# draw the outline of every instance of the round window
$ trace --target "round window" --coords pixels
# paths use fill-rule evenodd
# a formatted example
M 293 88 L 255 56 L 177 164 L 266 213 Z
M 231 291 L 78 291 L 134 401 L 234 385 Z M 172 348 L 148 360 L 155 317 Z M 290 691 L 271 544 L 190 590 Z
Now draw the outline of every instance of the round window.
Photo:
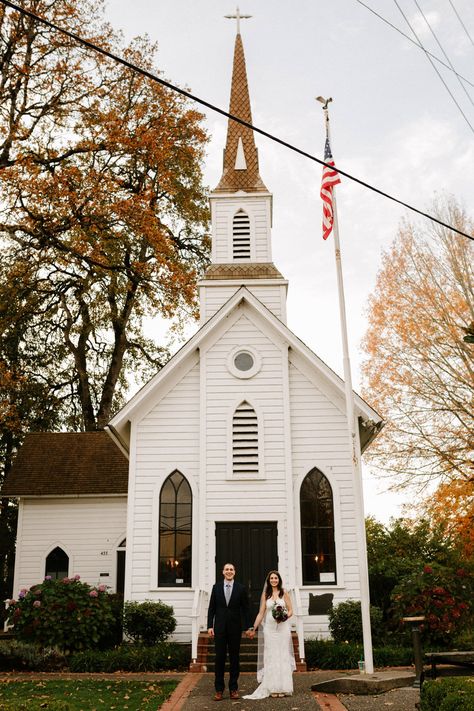
M 261 359 L 258 353 L 252 347 L 246 346 L 236 346 L 228 355 L 226 363 L 229 371 L 233 376 L 242 379 L 249 379 L 258 373 L 261 366 Z
M 236 369 L 242 372 L 246 372 L 253 368 L 254 364 L 254 359 L 252 355 L 248 352 L 242 351 L 237 354 L 234 359 L 234 364 Z

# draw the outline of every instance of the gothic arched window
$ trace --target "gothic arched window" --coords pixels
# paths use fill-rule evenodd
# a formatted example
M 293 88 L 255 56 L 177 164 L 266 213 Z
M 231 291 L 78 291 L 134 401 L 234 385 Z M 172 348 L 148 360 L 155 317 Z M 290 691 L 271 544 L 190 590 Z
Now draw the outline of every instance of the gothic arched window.
M 49 576 L 53 579 L 61 579 L 68 576 L 69 568 L 69 557 L 62 548 L 56 547 L 47 556 L 45 564 L 45 577 Z
M 303 481 L 300 492 L 301 536 L 302 546 L 302 559 L 303 585 L 325 584 L 336 583 L 336 564 L 334 526 L 334 512 L 332 488 L 328 480 L 318 469 L 314 468 L 307 475 Z
M 177 586 L 191 586 L 192 525 L 192 492 L 186 478 L 176 469 L 165 481 L 162 487 L 160 495 L 159 546 L 158 584 L 162 587 Z
M 256 412 L 248 402 L 244 401 L 236 408 L 233 416 L 232 425 L 232 467 L 234 476 L 257 477 L 259 470 L 258 433 L 258 421 Z
M 232 232 L 233 240 L 233 260 L 250 260 L 251 255 L 250 242 L 250 220 L 248 214 L 242 210 L 238 210 L 235 214 L 233 218 Z

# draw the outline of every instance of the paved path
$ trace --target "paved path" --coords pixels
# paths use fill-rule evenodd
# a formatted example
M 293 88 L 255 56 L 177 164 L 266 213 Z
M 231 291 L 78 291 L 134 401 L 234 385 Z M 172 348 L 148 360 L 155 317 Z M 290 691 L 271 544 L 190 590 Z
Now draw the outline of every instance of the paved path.
M 311 691 L 312 684 L 339 676 L 354 673 L 348 672 L 318 671 L 294 674 L 294 696 L 280 699 L 271 698 L 255 701 L 246 700 L 242 698 L 236 701 L 231 701 L 227 694 L 221 702 L 214 702 L 214 674 L 187 675 L 188 686 L 184 690 L 184 681 L 174 693 L 168 704 L 162 711 L 227 711 L 231 709 L 235 711 L 385 711 L 416 711 L 415 703 L 419 701 L 419 692 L 411 688 L 404 688 L 378 695 L 367 696 L 316 694 Z M 242 673 L 239 680 L 239 691 L 241 695 L 250 693 L 256 688 L 256 679 L 254 673 Z

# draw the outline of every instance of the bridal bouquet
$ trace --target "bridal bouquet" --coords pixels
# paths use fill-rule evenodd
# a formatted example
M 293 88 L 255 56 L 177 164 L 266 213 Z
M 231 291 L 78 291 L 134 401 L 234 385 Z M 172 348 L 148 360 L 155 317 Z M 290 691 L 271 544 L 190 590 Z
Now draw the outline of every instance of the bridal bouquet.
M 288 613 L 285 607 L 279 602 L 275 602 L 272 607 L 271 611 L 273 617 L 277 623 L 283 622 L 288 619 Z

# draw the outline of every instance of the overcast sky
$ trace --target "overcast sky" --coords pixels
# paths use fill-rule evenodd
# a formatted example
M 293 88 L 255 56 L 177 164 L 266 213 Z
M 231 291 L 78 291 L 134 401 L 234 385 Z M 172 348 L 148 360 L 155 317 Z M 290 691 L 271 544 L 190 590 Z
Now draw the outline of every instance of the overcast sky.
M 332 151 L 340 168 L 425 211 L 437 193 L 452 193 L 471 210 L 474 182 L 474 87 L 465 83 L 468 97 L 454 74 L 435 63 L 459 105 L 459 109 L 422 51 L 355 0 L 239 0 L 240 12 L 254 17 L 241 21 L 254 124 L 322 159 L 324 143 L 323 114 L 314 97 L 321 95 L 335 100 L 330 104 Z M 288 326 L 336 372 L 343 374 L 333 242 L 321 240 L 320 166 L 257 135 L 261 177 L 273 195 L 273 261 L 289 282 Z M 108 0 L 107 12 L 112 26 L 123 31 L 127 40 L 146 32 L 158 45 L 157 63 L 166 78 L 227 111 L 236 23 L 222 16 L 235 13 L 236 5 L 229 0 Z M 381 253 L 390 246 L 406 210 L 344 178 L 337 195 L 354 389 L 360 390 L 361 341 L 367 326 L 366 306 L 381 264 Z M 474 2 L 463 0 L 366 0 L 366 4 L 411 37 L 411 30 L 396 4 L 401 8 L 427 49 L 445 60 L 416 5 L 420 7 L 457 72 L 474 84 Z M 383 521 L 400 513 L 400 506 L 409 496 L 383 493 L 388 484 L 376 482 L 367 470 L 364 474 L 366 512 Z M 207 110 L 206 125 L 211 136 L 204 179 L 212 190 L 221 174 L 227 119 Z M 467 34 L 453 10 L 453 5 L 467 29 Z

